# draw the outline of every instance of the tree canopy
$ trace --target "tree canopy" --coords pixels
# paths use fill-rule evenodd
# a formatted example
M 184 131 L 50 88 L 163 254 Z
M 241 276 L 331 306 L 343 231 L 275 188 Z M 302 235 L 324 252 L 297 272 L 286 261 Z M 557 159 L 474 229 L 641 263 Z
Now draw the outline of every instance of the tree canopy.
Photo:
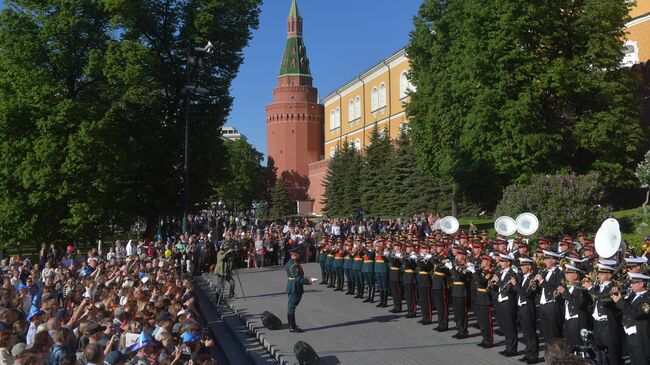
M 407 107 L 414 145 L 422 166 L 437 175 L 450 177 L 464 195 L 486 207 L 494 207 L 504 187 L 513 182 L 524 182 L 535 174 L 571 171 L 581 174 L 597 172 L 608 186 L 628 188 L 635 186 L 634 161 L 640 159 L 646 136 L 639 119 L 638 80 L 628 69 L 620 68 L 624 30 L 630 5 L 624 0 L 561 0 L 538 2 L 499 0 L 487 2 L 476 0 L 425 0 L 415 18 L 407 53 L 411 62 L 411 80 L 417 89 Z
M 10 243 L 29 240 L 85 239 L 96 236 L 110 222 L 128 226 L 138 217 L 152 224 L 161 216 L 180 215 L 183 195 L 183 145 L 185 106 L 182 90 L 189 76 L 193 83 L 209 90 L 207 97 L 193 99 L 190 105 L 191 120 L 189 138 L 190 206 L 207 201 L 222 165 L 223 147 L 218 133 L 233 103 L 228 89 L 243 60 L 242 52 L 258 23 L 260 0 L 202 0 L 192 1 L 162 0 L 122 1 L 7 0 L 0 14 L 0 241 Z M 187 70 L 188 51 L 209 41 L 216 51 Z
M 235 141 L 225 141 L 224 145 L 226 150 L 225 157 L 226 165 L 221 176 L 215 185 L 215 198 L 221 198 L 225 202 L 227 207 L 231 208 L 237 211 L 249 210 L 254 202 L 264 200 L 266 168 L 261 165 L 264 156 L 254 148 L 251 144 L 244 140 L 240 139 Z

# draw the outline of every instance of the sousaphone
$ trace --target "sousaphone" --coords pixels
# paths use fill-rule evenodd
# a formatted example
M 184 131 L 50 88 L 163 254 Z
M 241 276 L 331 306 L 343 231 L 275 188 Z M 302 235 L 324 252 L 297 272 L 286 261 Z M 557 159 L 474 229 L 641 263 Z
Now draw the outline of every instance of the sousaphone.
M 613 218 L 608 218 L 602 223 L 595 236 L 594 243 L 595 250 L 599 256 L 606 259 L 615 256 L 620 249 L 624 247 L 619 224 L 617 220 Z
M 440 228 L 445 234 L 452 235 L 456 233 L 458 231 L 459 227 L 459 223 L 457 219 L 455 217 L 451 216 L 446 216 L 440 220 Z
M 495 219 L 494 225 L 496 232 L 501 235 L 507 237 L 513 235 L 517 230 L 517 225 L 514 219 L 508 216 L 502 216 Z
M 539 226 L 539 221 L 537 217 L 531 213 L 527 212 L 519 215 L 515 220 L 516 224 L 516 228 L 517 232 L 523 236 L 528 237 L 534 234 L 538 230 Z

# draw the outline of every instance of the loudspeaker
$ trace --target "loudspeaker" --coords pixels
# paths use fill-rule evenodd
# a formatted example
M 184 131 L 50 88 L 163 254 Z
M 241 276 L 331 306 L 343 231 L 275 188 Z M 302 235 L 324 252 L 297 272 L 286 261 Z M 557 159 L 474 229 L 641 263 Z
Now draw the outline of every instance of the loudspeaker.
M 294 353 L 300 365 L 318 365 L 320 360 L 318 355 L 316 354 L 314 350 L 310 345 L 303 341 L 298 341 L 294 346 Z
M 270 312 L 269 311 L 265 311 L 262 315 L 262 322 L 265 327 L 271 330 L 277 330 L 281 328 L 282 326 L 282 321 L 276 316 Z

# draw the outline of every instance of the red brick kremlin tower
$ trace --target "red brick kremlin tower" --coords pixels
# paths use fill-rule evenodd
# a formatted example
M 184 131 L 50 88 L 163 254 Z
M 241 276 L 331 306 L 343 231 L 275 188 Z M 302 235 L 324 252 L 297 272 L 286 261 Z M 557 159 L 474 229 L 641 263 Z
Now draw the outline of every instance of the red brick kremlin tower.
M 275 169 L 277 178 L 282 178 L 285 184 L 289 189 L 290 197 L 294 200 L 306 200 L 309 185 L 308 172 L 308 165 L 313 162 L 321 160 L 323 152 L 324 107 L 318 103 L 318 93 L 316 88 L 312 87 L 312 79 L 307 54 L 302 35 L 303 21 L 299 14 L 296 0 L 292 0 L 288 21 L 288 36 L 278 79 L 278 85 L 274 90 L 274 101 L 266 107 L 268 166 Z

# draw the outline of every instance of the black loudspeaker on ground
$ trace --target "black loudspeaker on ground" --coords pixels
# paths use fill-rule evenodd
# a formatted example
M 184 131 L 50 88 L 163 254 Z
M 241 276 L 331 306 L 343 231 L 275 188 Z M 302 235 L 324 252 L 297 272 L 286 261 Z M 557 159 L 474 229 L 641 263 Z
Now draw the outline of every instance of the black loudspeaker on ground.
M 262 315 L 262 322 L 265 327 L 271 330 L 277 330 L 281 328 L 282 326 L 282 321 L 276 316 L 270 312 L 269 311 L 265 311 Z
M 294 346 L 294 353 L 300 365 L 318 365 L 320 360 L 319 357 L 314 350 L 310 345 L 303 341 L 298 341 Z

